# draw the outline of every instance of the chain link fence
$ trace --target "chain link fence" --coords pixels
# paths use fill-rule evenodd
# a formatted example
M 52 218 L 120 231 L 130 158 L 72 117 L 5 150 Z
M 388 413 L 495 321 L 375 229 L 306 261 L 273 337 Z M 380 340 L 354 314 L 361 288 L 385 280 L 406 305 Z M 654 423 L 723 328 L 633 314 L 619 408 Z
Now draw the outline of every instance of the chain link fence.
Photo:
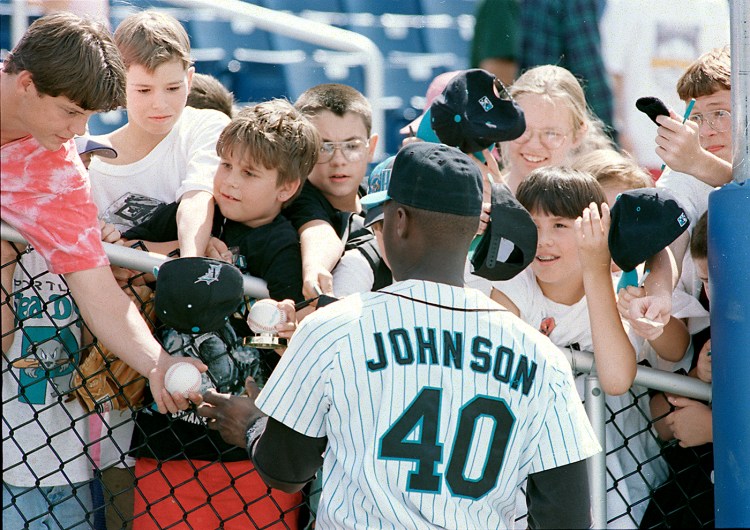
M 8 528 L 152 528 L 156 529 L 313 528 L 321 481 L 316 480 L 298 494 L 291 495 L 266 488 L 243 449 L 227 444 L 192 411 L 166 416 L 155 411 L 143 377 L 119 381 L 126 386 L 108 401 L 91 402 L 85 389 L 97 376 L 124 377 L 121 364 L 96 343 L 79 315 L 63 278 L 49 273 L 42 259 L 32 250 L 18 245 L 17 259 L 1 265 L 5 275 L 15 265 L 11 292 L 2 291 L 3 309 L 14 313 L 13 329 L 3 329 L 2 394 L 3 494 L 3 527 Z M 606 526 L 616 528 L 692 527 L 713 525 L 713 458 L 711 445 L 683 449 L 674 441 L 660 441 L 655 424 L 669 413 L 669 408 L 655 415 L 654 401 L 663 398 L 662 390 L 708 399 L 710 390 L 696 387 L 695 379 L 640 367 L 636 385 L 622 397 L 605 396 L 606 494 L 592 502 L 606 504 Z M 220 331 L 202 335 L 185 335 L 163 327 L 151 319 L 155 335 L 170 354 L 198 356 L 210 367 L 203 387 L 240 394 L 247 374 L 263 384 L 279 359 L 275 352 L 248 347 L 243 339 L 252 334 L 239 313 Z M 133 277 L 125 289 L 150 321 L 152 299 L 147 274 Z M 585 352 L 570 352 L 575 372 L 590 372 L 591 355 Z M 95 361 L 99 369 L 86 379 L 82 367 Z M 76 388 L 83 388 L 84 400 L 76 397 Z M 521 491 L 518 504 L 525 510 Z M 523 515 L 517 526 L 526 527 Z M 150 270 L 148 262 L 140 270 Z

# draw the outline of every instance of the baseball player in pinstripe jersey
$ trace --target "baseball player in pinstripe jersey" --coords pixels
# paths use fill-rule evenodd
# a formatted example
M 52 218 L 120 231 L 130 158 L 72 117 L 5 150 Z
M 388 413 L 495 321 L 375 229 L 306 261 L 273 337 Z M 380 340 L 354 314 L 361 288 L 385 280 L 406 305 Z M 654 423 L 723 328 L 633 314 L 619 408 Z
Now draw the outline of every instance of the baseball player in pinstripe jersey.
M 464 261 L 481 214 L 482 176 L 472 160 L 456 149 L 441 144 L 415 143 L 405 147 L 397 154 L 388 191 L 368 200 L 384 202 L 383 240 L 396 283 L 380 291 L 353 295 L 319 310 L 302 321 L 280 363 L 260 394 L 250 385 L 250 398 L 206 393 L 200 412 L 228 441 L 248 447 L 258 471 L 271 487 L 298 492 L 323 465 L 323 488 L 316 522 L 319 528 L 512 528 L 516 488 L 528 476 L 529 525 L 533 527 L 589 527 L 591 523 L 585 459 L 601 450 L 574 387 L 570 365 L 549 340 L 478 291 L 463 287 Z

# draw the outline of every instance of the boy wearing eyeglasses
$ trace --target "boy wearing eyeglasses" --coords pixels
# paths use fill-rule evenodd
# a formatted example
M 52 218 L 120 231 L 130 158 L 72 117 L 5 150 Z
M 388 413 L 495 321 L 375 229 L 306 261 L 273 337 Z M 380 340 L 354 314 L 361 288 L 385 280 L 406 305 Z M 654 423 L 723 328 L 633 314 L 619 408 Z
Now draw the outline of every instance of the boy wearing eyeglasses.
M 309 175 L 300 195 L 283 213 L 299 231 L 303 268 L 303 291 L 306 298 L 315 297 L 317 288 L 327 294 L 333 294 L 331 271 L 341 257 L 346 239 L 364 230 L 359 199 L 360 186 L 373 156 L 378 139 L 371 131 L 372 119 L 371 105 L 359 91 L 344 84 L 321 84 L 308 89 L 295 101 L 295 108 L 308 117 L 320 134 L 322 142 L 317 163 Z
M 678 96 L 686 103 L 695 98 L 695 103 L 686 121 L 672 110 L 670 116 L 657 116 L 658 125 L 656 141 L 656 152 L 668 167 L 657 181 L 656 187 L 669 189 L 690 220 L 690 228 L 669 246 L 676 262 L 678 282 L 676 288 L 697 299 L 701 288 L 691 259 L 685 259 L 689 252 L 690 235 L 702 214 L 707 211 L 709 193 L 719 186 L 729 183 L 732 177 L 732 140 L 730 48 L 727 46 L 711 50 L 700 57 L 689 66 L 677 83 Z M 634 330 L 645 335 L 649 331 L 634 320 L 647 314 L 669 314 L 672 310 L 672 297 L 663 293 L 638 299 L 623 316 L 629 319 Z

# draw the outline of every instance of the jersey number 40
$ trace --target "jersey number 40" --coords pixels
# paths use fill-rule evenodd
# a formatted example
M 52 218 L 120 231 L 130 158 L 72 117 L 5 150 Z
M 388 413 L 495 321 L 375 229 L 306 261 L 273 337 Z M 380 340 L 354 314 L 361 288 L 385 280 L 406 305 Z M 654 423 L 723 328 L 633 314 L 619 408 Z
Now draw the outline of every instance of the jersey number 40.
M 474 499 L 479 499 L 495 487 L 502 467 L 508 442 L 515 418 L 503 399 L 480 395 L 471 399 L 461 407 L 452 449 L 445 473 L 445 480 L 452 495 Z M 442 388 L 424 387 L 399 418 L 380 439 L 379 459 L 416 461 L 416 468 L 408 474 L 406 490 L 427 493 L 440 493 L 441 475 L 435 471 L 443 456 L 443 447 L 438 438 Z M 481 476 L 474 479 L 466 477 L 465 470 L 478 421 L 482 416 L 493 421 L 491 437 L 486 445 L 488 449 Z M 413 433 L 419 433 L 415 440 Z

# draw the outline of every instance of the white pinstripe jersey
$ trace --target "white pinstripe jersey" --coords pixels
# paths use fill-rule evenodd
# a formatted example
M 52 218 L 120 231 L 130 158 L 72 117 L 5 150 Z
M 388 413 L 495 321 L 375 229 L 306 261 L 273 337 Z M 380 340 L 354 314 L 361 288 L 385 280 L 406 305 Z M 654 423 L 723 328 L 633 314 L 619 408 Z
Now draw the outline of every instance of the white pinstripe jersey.
M 528 474 L 586 459 L 600 450 L 573 383 L 570 366 L 560 351 L 547 339 L 507 311 L 461 311 L 468 308 L 497 309 L 501 307 L 476 290 L 409 279 L 378 292 L 355 295 L 321 309 L 304 320 L 256 403 L 265 413 L 306 436 L 329 438 L 323 466 L 323 487 L 317 519 L 320 528 L 512 528 L 516 487 Z

